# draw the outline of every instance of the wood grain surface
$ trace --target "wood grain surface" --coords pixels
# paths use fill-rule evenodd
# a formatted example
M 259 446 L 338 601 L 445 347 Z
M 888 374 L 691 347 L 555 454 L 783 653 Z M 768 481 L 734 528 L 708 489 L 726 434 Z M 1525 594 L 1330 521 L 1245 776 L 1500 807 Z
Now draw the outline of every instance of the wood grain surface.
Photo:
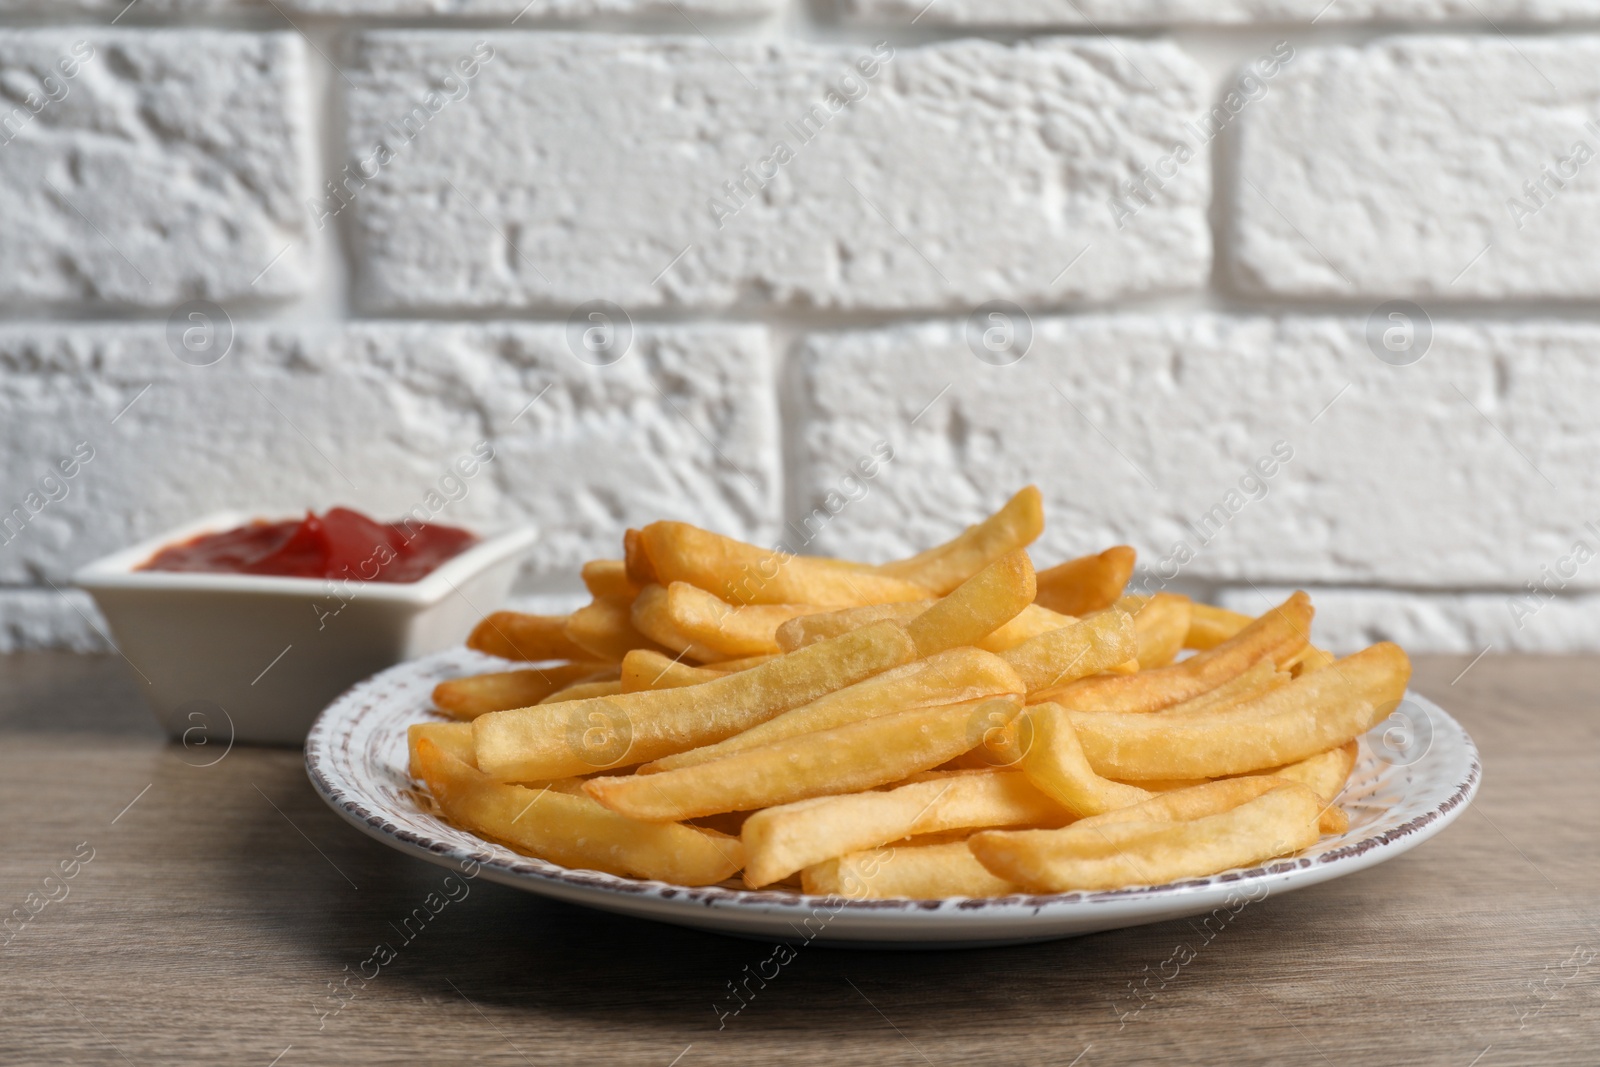
M 425 924 L 405 924 L 446 873 L 385 848 L 340 822 L 311 791 L 298 752 L 236 746 L 211 767 L 221 747 L 169 745 L 155 728 L 126 666 L 119 659 L 30 654 L 0 659 L 0 908 L 13 919 L 0 935 L 0 1063 L 187 1064 L 677 1064 L 1077 1064 L 1436 1064 L 1448 1067 L 1600 1063 L 1600 851 L 1597 846 L 1600 659 L 1484 658 L 1459 678 L 1467 658 L 1420 661 L 1416 686 L 1460 718 L 1479 743 L 1487 773 L 1476 805 L 1436 840 L 1369 872 L 1251 905 L 1210 939 L 1187 920 L 1026 947 L 920 953 L 804 949 L 734 1016 L 727 986 L 771 957 L 772 946 L 590 912 L 478 881 Z M 382 943 L 395 954 L 370 980 L 352 979 Z

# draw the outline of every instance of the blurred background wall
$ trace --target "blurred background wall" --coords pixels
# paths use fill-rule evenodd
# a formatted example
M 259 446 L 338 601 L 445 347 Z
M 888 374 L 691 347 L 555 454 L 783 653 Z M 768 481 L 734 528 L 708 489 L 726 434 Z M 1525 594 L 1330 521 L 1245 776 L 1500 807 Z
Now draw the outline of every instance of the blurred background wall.
M 443 522 L 534 521 L 545 531 L 523 589 L 559 600 L 582 558 L 615 554 L 624 526 L 671 516 L 789 549 L 884 559 L 950 536 L 1032 481 L 1044 490 L 1052 525 L 1033 555 L 1040 566 L 1122 541 L 1139 548 L 1145 580 L 1257 612 L 1289 586 L 1315 589 L 1321 640 L 1340 648 L 1387 636 L 1418 650 L 1600 649 L 1600 358 L 1600 0 L 848 0 L 809 6 L 796 0 L 0 0 L 0 648 L 102 646 L 93 607 L 69 585 L 77 565 L 219 507 L 278 513 L 345 502 L 387 518 L 420 506 Z M 467 479 L 452 467 L 483 441 L 495 458 Z

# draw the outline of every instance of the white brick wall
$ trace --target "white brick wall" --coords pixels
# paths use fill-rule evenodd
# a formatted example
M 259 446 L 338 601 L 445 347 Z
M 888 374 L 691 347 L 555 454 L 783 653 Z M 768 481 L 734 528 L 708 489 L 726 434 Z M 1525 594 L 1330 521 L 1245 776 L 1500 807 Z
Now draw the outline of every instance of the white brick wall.
M 1237 280 L 1246 290 L 1285 296 L 1585 299 L 1600 289 L 1600 175 L 1600 37 L 1522 40 L 1425 36 L 1312 52 L 1288 69 L 1261 100 L 1241 116 L 1239 173 L 1251 181 L 1232 190 Z
M 1341 24 L 1380 21 L 1392 23 L 1435 20 L 1484 21 L 1489 19 L 1535 22 L 1593 18 L 1599 9 L 1593 0 L 1273 0 L 934 0 L 839 0 L 849 19 L 874 25 L 915 21 L 934 24 L 1036 27 L 1102 25 L 1120 27 L 1203 24 L 1247 26 L 1254 24 Z
M 880 560 L 950 535 L 1030 480 L 1042 485 L 1053 520 L 1038 562 L 1126 540 L 1141 549 L 1141 583 L 1194 591 L 1252 611 L 1290 586 L 1314 589 L 1323 640 L 1342 648 L 1387 635 L 1420 650 L 1600 650 L 1600 160 L 1600 0 L 533 0 L 0 0 L 0 518 L 0 647 L 99 647 L 90 604 L 66 585 L 78 564 L 218 507 L 278 511 L 340 503 L 396 514 L 426 498 L 453 459 L 488 439 L 497 456 L 444 513 L 466 521 L 531 519 L 547 534 L 530 561 L 524 591 L 563 594 L 579 559 L 613 550 L 623 527 L 658 516 L 682 517 L 760 541 Z M 627 352 L 601 361 L 572 343 L 569 316 L 596 299 L 620 304 Z M 191 354 L 175 339 L 203 313 L 232 346 Z M 80 447 L 94 455 L 51 501 L 41 479 Z M 882 441 L 895 457 L 866 484 L 849 474 Z
M 410 308 L 562 308 L 596 297 L 639 308 L 676 304 L 705 309 L 749 305 L 859 309 L 964 308 L 997 297 L 1033 302 L 1112 298 L 1201 286 L 1209 270 L 1207 163 L 1197 159 L 1136 225 L 1119 232 L 1099 191 L 1165 150 L 1202 99 L 1200 70 L 1171 45 L 1052 39 L 1011 47 L 973 40 L 913 48 L 838 47 L 612 35 L 504 34 L 485 47 L 481 72 L 426 124 L 400 122 L 435 78 L 473 54 L 475 34 L 403 32 L 365 37 L 350 71 L 349 146 L 374 180 L 350 191 L 358 253 L 358 299 L 376 312 Z M 1063 272 L 1085 245 L 1094 253 L 1078 270 Z M 378 168 L 385 147 L 395 161 Z

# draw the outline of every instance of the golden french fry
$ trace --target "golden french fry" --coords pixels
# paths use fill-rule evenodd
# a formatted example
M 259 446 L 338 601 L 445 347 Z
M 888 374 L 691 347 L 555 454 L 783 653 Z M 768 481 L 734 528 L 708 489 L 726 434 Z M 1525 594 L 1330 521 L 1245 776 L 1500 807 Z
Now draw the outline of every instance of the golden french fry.
M 566 632 L 567 616 L 545 616 L 506 611 L 489 614 L 474 628 L 466 643 L 469 648 L 506 659 L 530 661 L 565 660 L 586 660 L 594 658 L 588 651 L 572 642 Z
M 1086 829 L 1119 823 L 1191 821 L 1228 811 L 1249 800 L 1254 799 L 1285 783 L 1261 776 L 1239 776 L 1154 796 L 1138 804 L 1115 809 L 1096 816 L 1078 820 L 1074 825 Z
M 592 778 L 584 788 L 604 806 L 629 817 L 655 821 L 681 820 L 724 812 L 751 810 L 829 794 L 870 789 L 930 769 L 973 747 L 982 737 L 973 727 L 987 722 L 988 715 L 1014 716 L 1022 705 L 1014 697 L 896 712 L 754 748 L 706 763 L 655 774 Z M 485 756 L 481 742 L 478 747 L 480 764 Z
M 857 607 L 792 619 L 778 628 L 777 639 L 779 646 L 789 651 L 860 628 L 875 622 L 887 620 L 907 624 L 930 609 L 938 601 L 926 600 Z M 1035 636 L 1080 621 L 1030 603 L 1017 616 L 976 643 L 976 647 L 995 653 L 1006 651 Z M 1131 661 L 1133 669 L 1137 669 L 1137 661 Z
M 650 585 L 643 588 L 630 607 L 630 621 L 634 629 L 661 648 L 676 656 L 684 657 L 693 662 L 701 663 L 718 657 L 715 652 L 697 644 L 686 634 L 677 628 L 667 608 L 667 590 L 661 585 Z
M 757 667 L 690 687 L 621 694 L 615 697 L 491 713 L 472 722 L 479 767 L 500 781 L 527 781 L 560 778 L 653 759 L 717 742 L 826 694 L 912 660 L 915 648 L 902 628 L 886 622 L 778 658 Z
M 997 656 L 971 648 L 959 648 L 898 667 L 827 694 L 720 742 L 662 758 L 638 769 L 646 774 L 702 764 L 738 752 L 806 734 L 837 728 L 860 720 L 912 708 L 961 703 L 1007 695 L 1020 696 L 1026 691 L 1016 673 Z
M 593 560 L 584 564 L 581 570 L 581 577 L 591 596 L 597 599 L 606 598 L 631 601 L 638 593 L 641 587 L 632 582 L 628 575 L 626 562 L 622 560 Z
M 1182 649 L 1190 627 L 1192 602 L 1188 597 L 1167 593 L 1158 593 L 1151 597 L 1133 596 L 1121 598 L 1116 606 L 1133 617 L 1138 643 L 1137 659 L 1140 669 L 1146 670 L 1170 664 Z
M 653 584 L 661 584 L 647 553 L 641 531 L 629 528 L 624 535 L 624 569 L 630 584 L 639 588 Z
M 1264 656 L 1242 673 L 1213 689 L 1164 709 L 1160 714 L 1173 715 L 1212 710 L 1253 700 L 1289 683 L 1293 678 L 1285 671 L 1279 671 L 1272 657 Z
M 1402 700 L 1411 670 L 1407 655 L 1393 644 L 1382 643 L 1338 661 L 1326 670 L 1306 675 L 1248 703 L 1193 714 L 1131 715 L 1122 712 L 1068 710 L 1090 766 L 1103 777 L 1135 782 L 1147 779 L 1194 778 L 1244 774 L 1292 763 L 1343 745 L 1380 723 Z
M 1042 533 L 1044 526 L 1042 499 L 1036 486 L 1028 486 L 1019 492 L 995 514 L 950 541 L 912 557 L 882 565 L 877 569 L 884 574 L 907 580 L 943 596 L 1005 554 L 1026 548 Z
M 1126 660 L 1136 653 L 1137 641 L 1133 620 L 1124 612 L 1110 611 L 1043 633 L 999 655 L 1014 668 L 1032 695 L 1035 690 L 1046 691 L 1103 671 Z
M 413 778 L 422 778 L 418 748 L 419 742 L 425 738 L 459 761 L 475 767 L 475 759 L 470 722 L 426 722 L 408 726 L 409 771 Z
M 596 680 L 608 670 L 608 665 L 597 662 L 581 662 L 504 672 L 497 672 L 448 680 L 435 687 L 431 699 L 440 710 L 454 718 L 468 720 L 489 712 L 529 706 L 539 703 L 546 697 L 576 682 Z
M 1017 616 L 976 643 L 976 647 L 995 653 L 1005 652 L 1039 635 L 1071 625 L 1079 620 L 1071 616 L 1063 615 L 1035 604 L 1029 604 Z
M 1025 713 L 1031 725 L 1031 737 L 1020 766 L 1031 783 L 1077 819 L 1148 801 L 1155 794 L 1146 789 L 1105 779 L 1096 774 L 1086 758 L 1067 712 L 1056 703 L 1031 705 Z
M 1309 644 L 1298 654 L 1284 665 L 1295 677 L 1323 669 L 1336 661 L 1337 657 L 1330 652 Z
M 621 692 L 625 693 L 661 689 L 678 688 L 698 684 L 724 676 L 727 672 L 720 669 L 693 666 L 659 653 L 647 650 L 632 650 L 624 656 L 620 670 Z
M 1299 782 L 1314 790 L 1326 805 L 1321 815 L 1320 828 L 1323 834 L 1345 833 L 1349 828 L 1348 815 L 1335 805 L 1352 772 L 1358 756 L 1358 743 L 1353 740 L 1344 745 L 1293 764 L 1259 773 L 1265 775 Z
M 778 658 L 784 653 L 760 655 L 728 660 L 720 660 L 709 668 L 724 673 L 733 673 L 750 669 Z
M 985 831 L 970 838 L 969 848 L 982 865 L 996 876 L 1039 892 L 1110 889 L 1132 885 L 1154 885 L 1185 878 L 1202 877 L 1294 852 L 1317 841 L 1320 798 L 1300 783 L 1269 779 L 1233 779 L 1161 795 L 1143 803 L 1084 820 L 1058 830 Z
M 662 652 L 667 650 L 638 631 L 631 621 L 631 603 L 619 599 L 599 598 L 568 616 L 564 631 L 574 645 L 583 650 L 582 655 L 618 664 L 628 651 L 641 648 Z
M 1020 549 L 1000 557 L 905 625 L 917 648 L 919 656 L 927 657 L 957 647 L 975 645 L 1021 613 L 1033 600 L 1035 592 L 1034 570 L 1026 552 Z
M 1027 714 L 1031 724 L 1030 745 L 1021 766 L 1032 782 L 1076 817 L 1090 817 L 1150 800 L 1157 794 L 1189 789 L 1209 782 L 1205 778 L 1144 781 L 1134 784 L 1099 777 L 1088 763 L 1066 713 L 1059 705 L 1049 704 L 1030 707 Z M 1350 743 L 1351 757 L 1342 774 L 1338 772 L 1343 750 L 1335 750 L 1285 768 L 1260 772 L 1257 776 L 1274 776 L 1306 784 L 1323 797 L 1325 804 L 1319 824 L 1322 833 L 1342 833 L 1348 829 L 1348 818 L 1330 803 L 1353 765 L 1354 742 Z M 1322 792 L 1318 785 L 1326 787 L 1333 775 L 1339 775 L 1333 793 Z
M 562 703 L 579 700 L 586 700 L 620 695 L 623 691 L 621 679 L 607 679 L 598 681 L 581 682 L 570 685 L 548 696 L 537 703 L 543 705 Z
M 983 726 L 979 743 L 971 749 L 938 768 L 935 773 L 974 773 L 999 769 L 1017 770 L 1032 743 L 1032 721 L 1025 715 L 1010 717 L 995 715 L 990 722 Z
M 556 790 L 539 790 L 495 782 L 424 736 L 416 743 L 417 770 L 447 818 L 465 828 L 518 850 L 572 868 L 588 868 L 619 875 L 655 879 L 689 886 L 714 884 L 728 878 L 743 865 L 742 846 L 738 839 L 676 824 L 642 823 L 619 816 L 585 797 Z
M 985 898 L 1011 895 L 1020 891 L 1016 885 L 995 876 L 979 863 L 965 842 L 925 845 L 905 845 L 851 853 L 806 869 L 802 875 L 802 887 L 807 894 L 845 897 L 852 899 L 935 899 L 949 897 Z
M 1337 800 L 1352 772 L 1358 757 L 1359 745 L 1354 739 L 1345 744 L 1295 763 L 1260 772 L 1261 774 L 1300 782 L 1313 790 L 1328 804 Z
M 1279 666 L 1301 650 L 1308 641 L 1312 610 L 1308 595 L 1298 591 L 1279 607 L 1264 614 L 1232 639 L 1175 664 L 1120 677 L 1087 678 L 1049 691 L 1034 700 L 1052 700 L 1072 709 L 1135 712 L 1158 711 L 1212 690 L 1244 672 L 1264 656 L 1271 656 Z
M 1128 546 L 1116 546 L 1101 553 L 1068 561 L 1037 574 L 1037 603 L 1058 613 L 1080 617 L 1112 606 L 1122 594 L 1132 574 L 1136 558 L 1135 550 Z
M 741 833 L 746 855 L 745 884 L 756 889 L 829 859 L 926 834 L 983 827 L 1022 826 L 1060 826 L 1070 818 L 1018 772 L 988 771 L 969 774 L 945 775 L 883 791 L 817 797 L 756 812 L 744 822 Z
M 760 548 L 679 522 L 655 522 L 641 530 L 642 544 L 661 585 L 682 581 L 711 592 L 732 604 L 812 604 L 826 608 L 925 599 L 929 590 L 914 583 L 885 575 L 865 566 L 831 559 L 790 555 Z
M 1185 647 L 1203 651 L 1213 648 L 1236 636 L 1254 621 L 1251 616 L 1214 606 L 1196 602 L 1192 606 L 1189 631 L 1185 639 Z
M 811 644 L 838 636 L 880 621 L 890 621 L 905 624 L 922 614 L 938 601 L 932 599 L 883 604 L 866 605 L 798 617 L 782 624 L 777 631 L 776 640 L 783 651 L 793 651 Z
M 674 582 L 669 586 L 646 586 L 632 605 L 632 621 L 639 631 L 668 648 L 705 662 L 781 653 L 776 637 L 778 627 L 792 619 L 817 613 L 816 607 L 805 605 L 733 605 L 707 591 L 684 582 Z
M 1200 778 L 1198 779 L 1158 779 L 1144 780 L 1137 783 L 1122 782 L 1117 784 L 1133 786 L 1145 790 L 1150 795 L 1192 788 L 1199 785 L 1208 784 L 1212 779 Z M 1116 782 L 1115 778 L 1105 780 Z

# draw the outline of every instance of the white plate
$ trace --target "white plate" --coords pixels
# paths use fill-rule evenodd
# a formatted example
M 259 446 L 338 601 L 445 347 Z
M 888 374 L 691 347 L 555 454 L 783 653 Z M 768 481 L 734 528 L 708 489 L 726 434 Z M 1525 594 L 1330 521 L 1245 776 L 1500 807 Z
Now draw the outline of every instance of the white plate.
M 1476 748 L 1457 722 L 1427 699 L 1410 693 L 1397 716 L 1363 740 L 1361 756 L 1341 804 L 1351 817 L 1351 829 L 1293 857 L 1259 867 L 1153 887 L 990 899 L 854 901 L 788 892 L 716 887 L 689 888 L 558 866 L 488 843 L 438 820 L 418 803 L 407 769 L 406 727 L 438 718 L 430 710 L 430 691 L 441 680 L 504 667 L 505 663 L 459 648 L 393 667 L 352 688 L 322 713 L 305 744 L 309 779 L 338 814 L 377 840 L 428 861 L 453 867 L 476 858 L 485 878 L 548 897 L 619 913 L 739 936 L 880 947 L 927 948 L 1046 940 L 1196 915 L 1348 875 L 1399 855 L 1436 834 L 1462 813 L 1476 792 L 1482 774 Z

